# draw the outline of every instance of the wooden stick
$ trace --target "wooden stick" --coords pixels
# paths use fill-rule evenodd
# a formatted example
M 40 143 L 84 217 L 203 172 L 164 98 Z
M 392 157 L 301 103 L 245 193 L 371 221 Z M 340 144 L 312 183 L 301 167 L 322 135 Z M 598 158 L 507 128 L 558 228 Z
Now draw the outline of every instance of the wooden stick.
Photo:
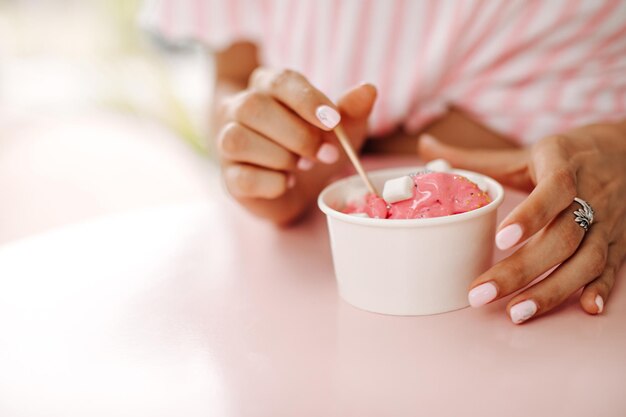
M 350 142 L 340 123 L 335 127 L 334 131 L 340 143 L 354 167 L 366 185 L 370 192 L 378 197 L 380 197 L 376 189 L 371 182 L 364 169 L 363 168 L 357 155 L 352 147 Z

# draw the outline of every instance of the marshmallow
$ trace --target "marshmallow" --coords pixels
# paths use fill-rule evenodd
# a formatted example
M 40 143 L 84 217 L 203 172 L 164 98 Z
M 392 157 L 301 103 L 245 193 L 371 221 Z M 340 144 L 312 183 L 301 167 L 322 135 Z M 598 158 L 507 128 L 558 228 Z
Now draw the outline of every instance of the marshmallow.
M 392 179 L 385 182 L 382 195 L 383 199 L 388 203 L 393 203 L 411 198 L 413 195 L 413 189 L 415 186 L 413 179 L 409 176 L 403 176 L 403 177 Z
M 436 159 L 426 164 L 425 168 L 428 170 L 435 172 L 449 172 L 451 169 L 451 165 L 444 159 Z

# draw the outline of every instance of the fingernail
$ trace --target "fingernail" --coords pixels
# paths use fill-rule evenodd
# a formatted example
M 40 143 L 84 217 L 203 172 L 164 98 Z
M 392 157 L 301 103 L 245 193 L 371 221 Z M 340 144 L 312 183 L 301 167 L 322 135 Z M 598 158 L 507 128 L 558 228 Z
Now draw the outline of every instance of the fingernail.
M 339 157 L 339 151 L 337 147 L 329 143 L 324 143 L 319 149 L 316 155 L 317 159 L 327 164 L 331 164 L 337 161 Z
M 472 307 L 478 307 L 486 304 L 494 299 L 497 295 L 497 290 L 494 284 L 490 282 L 486 282 L 470 290 L 468 294 L 468 298 L 469 302 Z
M 296 179 L 294 175 L 293 174 L 289 174 L 287 178 L 287 182 L 286 184 L 288 189 L 292 189 L 295 185 L 296 183 Z
M 297 164 L 297 168 L 303 171 L 307 171 L 311 169 L 314 165 L 314 162 L 306 158 L 302 157 L 298 160 Z
M 523 322 L 527 320 L 533 316 L 537 311 L 537 306 L 535 302 L 531 300 L 526 300 L 511 307 L 510 312 L 510 316 L 513 323 L 518 324 Z
M 603 298 L 599 295 L 596 295 L 595 299 L 595 303 L 598 308 L 598 310 L 597 314 L 601 314 L 603 312 L 604 304 Z
M 497 247 L 501 250 L 505 250 L 510 248 L 518 242 L 522 235 L 522 227 L 518 224 L 512 224 L 507 226 L 497 233 L 495 240 Z
M 337 126 L 341 119 L 340 115 L 337 111 L 330 107 L 326 105 L 320 105 L 316 110 L 316 115 L 322 124 L 330 129 L 332 129 Z

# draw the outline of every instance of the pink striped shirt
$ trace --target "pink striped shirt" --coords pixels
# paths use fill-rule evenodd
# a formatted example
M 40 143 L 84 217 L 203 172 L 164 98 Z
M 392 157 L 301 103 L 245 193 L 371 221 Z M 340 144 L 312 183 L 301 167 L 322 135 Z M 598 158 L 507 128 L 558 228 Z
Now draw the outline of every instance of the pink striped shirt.
M 218 50 L 237 40 L 251 40 L 259 44 L 263 66 L 297 69 L 333 100 L 356 83 L 367 81 L 379 87 L 379 97 L 371 119 L 371 133 L 379 136 L 400 126 L 410 133 L 417 132 L 452 106 L 461 108 L 492 129 L 523 144 L 585 124 L 626 118 L 626 0 L 489 0 L 148 0 L 141 15 L 142 24 L 171 38 L 199 40 Z

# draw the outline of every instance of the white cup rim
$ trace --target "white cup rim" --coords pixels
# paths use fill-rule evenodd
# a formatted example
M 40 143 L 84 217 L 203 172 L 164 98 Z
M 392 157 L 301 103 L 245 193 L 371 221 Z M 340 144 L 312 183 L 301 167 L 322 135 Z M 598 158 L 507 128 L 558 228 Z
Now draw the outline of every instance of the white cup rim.
M 341 221 L 366 226 L 388 228 L 427 227 L 462 222 L 488 213 L 498 208 L 502 203 L 504 196 L 503 186 L 490 177 L 476 172 L 458 169 L 453 169 L 449 172 L 469 177 L 479 177 L 488 184 L 492 201 L 485 206 L 463 213 L 438 217 L 414 219 L 381 219 L 355 216 L 343 213 L 330 207 L 325 200 L 328 194 L 349 183 L 357 181 L 361 181 L 357 174 L 334 182 L 327 186 L 318 196 L 318 205 L 321 211 L 327 215 Z M 423 170 L 425 167 L 407 167 L 391 168 L 373 171 L 368 174 L 373 178 L 394 175 L 407 175 L 407 173 Z M 495 196 L 491 195 L 493 191 Z

